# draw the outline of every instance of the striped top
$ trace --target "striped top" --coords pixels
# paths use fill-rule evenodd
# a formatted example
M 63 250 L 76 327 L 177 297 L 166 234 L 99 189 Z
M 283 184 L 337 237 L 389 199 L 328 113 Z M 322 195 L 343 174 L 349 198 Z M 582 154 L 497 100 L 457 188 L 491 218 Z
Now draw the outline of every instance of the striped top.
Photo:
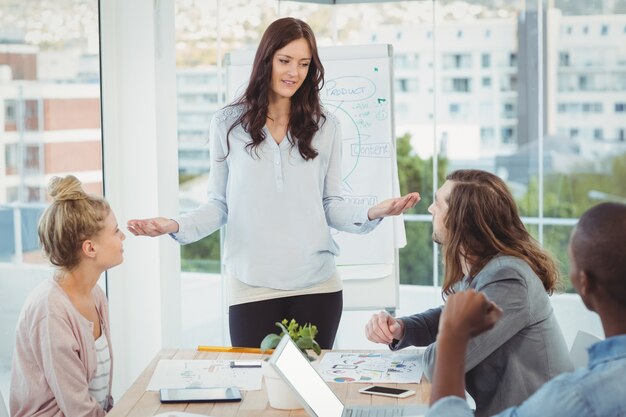
M 101 405 L 104 410 L 107 410 L 109 394 L 109 386 L 111 366 L 111 360 L 108 342 L 104 331 L 99 338 L 95 340 L 95 344 L 97 360 L 97 366 L 95 375 L 89 383 L 89 394 Z

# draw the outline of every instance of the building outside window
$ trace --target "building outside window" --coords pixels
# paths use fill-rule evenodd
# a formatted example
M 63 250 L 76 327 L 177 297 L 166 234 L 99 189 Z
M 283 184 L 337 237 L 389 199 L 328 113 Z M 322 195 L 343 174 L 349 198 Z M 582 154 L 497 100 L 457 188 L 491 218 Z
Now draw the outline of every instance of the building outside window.
M 0 243 L 0 391 L 8 399 L 9 372 L 13 350 L 14 331 L 18 316 L 27 295 L 33 287 L 43 280 L 51 277 L 54 271 L 41 253 L 37 233 L 38 218 L 50 200 L 47 196 L 47 184 L 51 177 L 72 174 L 79 178 L 87 192 L 103 195 L 102 168 L 102 146 L 100 114 L 98 0 L 61 1 L 56 3 L 7 0 L 0 5 L 0 103 L 4 105 L 0 127 Z

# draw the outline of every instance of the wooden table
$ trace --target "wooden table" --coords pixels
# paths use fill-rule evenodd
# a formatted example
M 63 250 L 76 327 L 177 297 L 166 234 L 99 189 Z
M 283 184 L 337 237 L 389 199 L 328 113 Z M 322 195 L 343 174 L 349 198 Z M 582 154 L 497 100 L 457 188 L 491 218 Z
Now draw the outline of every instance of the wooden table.
M 193 350 L 183 350 L 167 349 L 160 351 L 121 399 L 116 399 L 115 405 L 107 417 L 133 416 L 137 417 L 150 416 L 171 411 L 183 411 L 203 415 L 210 415 L 216 417 L 254 417 L 260 416 L 267 417 L 304 417 L 309 416 L 304 409 L 290 410 L 278 410 L 269 406 L 264 385 L 261 391 L 242 391 L 242 401 L 231 403 L 191 403 L 161 404 L 158 391 L 146 391 L 147 386 L 160 359 L 179 359 L 183 360 L 196 359 L 261 359 L 268 355 L 232 353 L 200 352 Z M 351 384 L 329 383 L 329 385 L 345 405 L 379 405 L 398 404 L 402 405 L 421 404 L 427 404 L 430 396 L 430 384 L 423 381 L 419 384 L 381 384 L 385 386 L 407 388 L 415 390 L 417 394 L 404 399 L 398 399 L 387 397 L 361 394 L 357 392 L 365 384 Z M 355 350 L 343 352 L 364 352 L 361 350 Z

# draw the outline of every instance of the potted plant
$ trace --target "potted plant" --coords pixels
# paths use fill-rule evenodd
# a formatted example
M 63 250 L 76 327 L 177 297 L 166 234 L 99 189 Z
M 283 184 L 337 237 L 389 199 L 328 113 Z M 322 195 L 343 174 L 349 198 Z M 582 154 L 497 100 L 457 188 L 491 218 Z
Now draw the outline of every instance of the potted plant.
M 260 347 L 261 351 L 267 351 L 276 347 L 284 335 L 288 334 L 309 360 L 314 360 L 314 358 L 308 354 L 307 350 L 311 349 L 319 356 L 321 352 L 321 348 L 315 340 L 318 331 L 316 326 L 309 323 L 301 326 L 293 319 L 289 321 L 285 319 L 281 322 L 276 322 L 276 326 L 281 329 L 281 334 L 268 334 L 262 341 Z M 267 361 L 262 363 L 267 394 L 270 406 L 279 409 L 292 409 L 303 408 L 298 398 L 288 385 L 284 382 L 278 373 L 271 367 Z
M 315 359 L 308 354 L 307 350 L 312 349 L 317 355 L 321 355 L 321 348 L 315 340 L 318 331 L 316 326 L 309 323 L 302 326 L 297 323 L 294 318 L 289 321 L 283 318 L 283 321 L 274 323 L 281 329 L 281 334 L 268 334 L 262 341 L 260 347 L 262 351 L 273 349 L 277 346 L 284 335 L 288 334 L 298 347 L 307 357 L 311 361 Z

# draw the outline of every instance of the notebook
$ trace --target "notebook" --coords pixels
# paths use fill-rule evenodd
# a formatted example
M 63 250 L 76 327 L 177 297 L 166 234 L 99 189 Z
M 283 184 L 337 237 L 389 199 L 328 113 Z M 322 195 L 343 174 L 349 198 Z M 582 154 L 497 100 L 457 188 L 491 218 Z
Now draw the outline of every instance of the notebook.
M 284 335 L 270 359 L 270 363 L 299 397 L 302 404 L 311 416 L 318 417 L 341 417 L 416 416 L 423 416 L 427 410 L 427 406 L 416 405 L 404 406 L 356 406 L 346 407 L 317 372 L 288 335 Z

